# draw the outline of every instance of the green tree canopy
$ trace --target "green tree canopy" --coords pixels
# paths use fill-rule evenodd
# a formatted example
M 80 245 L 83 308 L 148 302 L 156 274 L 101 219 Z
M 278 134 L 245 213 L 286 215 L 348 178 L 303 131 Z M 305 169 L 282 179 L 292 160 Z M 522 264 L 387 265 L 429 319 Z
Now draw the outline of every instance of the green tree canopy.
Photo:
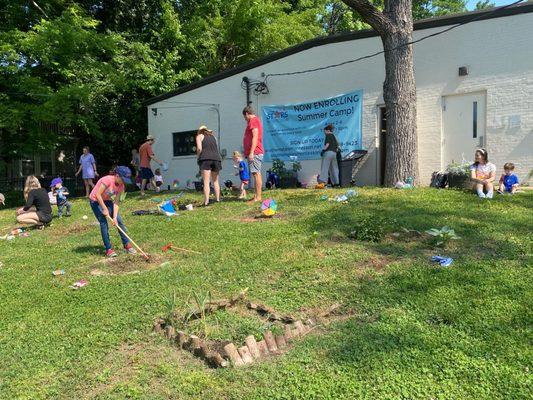
M 123 0 L 0 0 L 0 156 L 4 159 L 16 158 L 27 152 L 55 148 L 63 142 L 75 140 L 112 150 L 108 162 L 128 161 L 129 152 L 146 133 L 146 116 L 142 104 L 143 100 L 224 69 L 229 68 L 299 43 L 316 36 L 366 28 L 357 14 L 345 7 L 339 0 Z M 414 16 L 420 18 L 465 10 L 464 0 L 417 0 L 414 5 Z

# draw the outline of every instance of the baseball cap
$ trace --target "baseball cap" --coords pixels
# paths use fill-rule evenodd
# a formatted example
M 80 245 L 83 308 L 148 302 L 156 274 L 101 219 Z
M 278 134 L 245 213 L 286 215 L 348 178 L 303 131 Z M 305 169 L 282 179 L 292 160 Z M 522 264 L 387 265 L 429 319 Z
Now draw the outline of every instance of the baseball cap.
M 50 187 L 54 187 L 58 184 L 62 184 L 62 179 L 59 177 L 55 178 L 51 181 Z
M 125 183 L 130 184 L 132 183 L 131 176 L 131 169 L 125 166 L 119 166 L 115 168 L 115 172 Z
M 152 135 L 148 135 L 146 138 L 147 142 L 149 140 L 155 140 L 155 137 Z
M 5 205 L 5 197 L 4 195 L 0 193 L 0 204 Z

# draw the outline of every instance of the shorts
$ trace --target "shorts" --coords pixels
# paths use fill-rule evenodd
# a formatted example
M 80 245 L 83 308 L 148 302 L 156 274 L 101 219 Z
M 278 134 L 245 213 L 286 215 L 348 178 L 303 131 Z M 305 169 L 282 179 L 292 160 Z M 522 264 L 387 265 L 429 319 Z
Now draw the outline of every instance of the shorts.
M 46 224 L 50 223 L 52 220 L 52 215 L 48 213 L 41 211 L 36 211 L 36 213 L 41 223 Z
M 221 161 L 213 160 L 203 160 L 198 162 L 201 171 L 207 171 L 218 172 L 222 169 L 222 165 Z
M 241 183 L 245 185 L 248 185 L 249 184 L 249 180 L 241 180 Z
M 262 154 L 255 154 L 253 160 L 248 160 L 249 167 L 250 171 L 250 173 L 261 173 L 261 171 L 263 160 L 264 155 Z
M 511 186 L 508 186 L 504 185 L 505 189 L 504 191 L 507 193 L 511 193 L 513 189 L 513 188 L 512 184 Z
M 143 180 L 151 180 L 154 176 L 153 172 L 152 172 L 151 168 L 140 167 L 140 175 Z

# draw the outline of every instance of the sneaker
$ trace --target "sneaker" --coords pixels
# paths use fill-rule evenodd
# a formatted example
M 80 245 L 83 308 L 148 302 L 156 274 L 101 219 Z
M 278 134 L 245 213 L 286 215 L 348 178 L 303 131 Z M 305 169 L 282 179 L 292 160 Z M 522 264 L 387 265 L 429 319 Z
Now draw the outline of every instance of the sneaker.
M 130 244 L 132 243 L 128 243 L 124 248 L 125 251 L 130 254 L 136 254 L 137 252 L 135 248 Z
M 116 252 L 112 249 L 110 249 L 106 251 L 106 257 L 109 258 L 117 257 L 118 256 Z

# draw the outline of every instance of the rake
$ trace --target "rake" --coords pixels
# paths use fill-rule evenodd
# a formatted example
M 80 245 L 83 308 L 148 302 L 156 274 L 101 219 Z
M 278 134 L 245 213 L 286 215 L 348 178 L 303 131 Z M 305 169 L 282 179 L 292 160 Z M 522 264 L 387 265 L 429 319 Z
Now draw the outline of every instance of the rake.
M 117 229 L 129 240 L 142 255 L 146 261 L 149 261 L 150 257 L 136 244 L 120 226 L 116 225 Z M 108 219 L 114 224 L 114 222 L 112 218 L 108 215 Z

